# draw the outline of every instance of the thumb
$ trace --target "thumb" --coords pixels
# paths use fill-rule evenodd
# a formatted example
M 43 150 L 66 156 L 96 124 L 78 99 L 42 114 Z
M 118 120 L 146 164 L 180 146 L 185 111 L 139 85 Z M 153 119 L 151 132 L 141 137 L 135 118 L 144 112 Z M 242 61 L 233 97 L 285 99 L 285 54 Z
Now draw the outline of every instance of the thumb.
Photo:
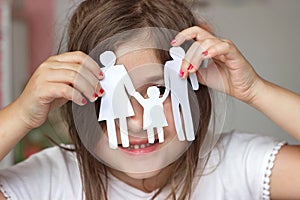
M 56 109 L 62 106 L 68 102 L 69 101 L 63 98 L 59 98 L 61 99 L 57 99 L 51 103 L 50 110 L 51 111 Z
M 196 73 L 199 84 L 200 82 L 202 85 L 206 85 L 207 87 L 207 68 L 199 68 L 197 72 Z

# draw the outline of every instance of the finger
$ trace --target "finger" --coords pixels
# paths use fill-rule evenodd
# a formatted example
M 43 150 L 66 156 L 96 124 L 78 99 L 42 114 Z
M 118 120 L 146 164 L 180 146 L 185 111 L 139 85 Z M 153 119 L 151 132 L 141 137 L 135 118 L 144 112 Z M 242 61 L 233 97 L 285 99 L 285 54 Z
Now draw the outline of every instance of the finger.
M 180 32 L 171 43 L 174 46 L 178 46 L 184 43 L 185 41 L 194 39 L 195 40 L 203 40 L 209 38 L 214 38 L 216 37 L 207 31 L 197 26 L 195 26 L 186 29 Z
M 72 101 L 78 105 L 80 105 L 81 106 L 86 104 L 87 102 L 86 100 L 79 91 L 72 87 L 66 84 L 60 83 L 51 83 L 47 85 L 47 87 L 41 92 L 44 94 L 41 94 L 44 98 L 45 99 L 50 103 L 54 102 L 54 100 L 59 99 L 65 99 L 69 101 Z
M 197 71 L 196 75 L 197 74 L 198 81 L 202 84 L 221 92 L 229 92 L 225 89 L 229 87 L 228 86 L 227 79 L 228 75 L 226 71 L 223 67 L 219 67 L 219 66 L 213 59 L 209 60 L 207 68 L 201 68 Z
M 102 96 L 103 94 L 101 88 L 102 90 L 99 80 L 86 68 L 82 67 L 82 65 L 78 64 L 69 63 L 63 62 L 65 63 L 57 62 L 51 62 L 50 68 L 56 70 L 64 69 L 74 71 L 78 73 L 87 80 L 94 89 L 95 93 L 99 96 Z
M 66 62 L 70 62 L 80 64 L 87 68 L 90 71 L 96 76 L 99 80 L 103 78 L 104 74 L 97 63 L 89 56 L 86 54 L 80 51 L 75 51 L 77 52 L 69 52 L 55 56 L 48 58 L 53 61 Z
M 240 53 L 238 53 L 238 51 L 232 42 L 228 41 L 224 41 L 220 43 L 219 43 L 208 48 L 206 52 L 207 52 L 205 56 L 207 58 L 211 58 L 218 57 L 224 62 L 227 60 L 236 59 L 240 57 L 242 57 Z
M 50 109 L 51 111 L 56 109 L 62 106 L 68 102 L 69 101 L 63 98 L 60 98 L 55 100 L 51 103 Z
M 212 39 L 208 39 L 201 41 L 196 42 L 192 45 L 194 49 L 194 50 L 190 52 L 188 51 L 186 55 L 186 60 L 190 63 L 189 70 L 188 68 L 189 73 L 195 73 L 200 67 L 204 59 L 207 59 L 207 56 L 206 58 L 208 51 L 205 49 L 209 49 L 209 48 L 222 42 L 222 41 L 216 38 L 210 38 Z
M 199 48 L 199 44 L 195 42 L 188 50 L 182 63 L 180 75 L 183 79 L 187 78 L 189 74 L 189 70 L 191 70 L 191 68 L 195 68 L 194 67 L 191 62 L 192 61 L 195 54 L 197 54 L 197 52 Z
M 182 64 L 180 74 L 182 78 L 186 78 L 188 77 L 190 73 L 195 73 L 200 67 L 207 53 L 208 52 L 204 50 L 212 46 L 222 42 L 222 41 L 217 38 L 212 38 L 200 41 L 194 42 L 188 50 L 184 59 L 184 61 Z
M 80 74 L 75 71 L 66 69 L 58 69 L 54 70 L 51 70 L 48 72 L 46 80 L 51 83 L 63 83 L 71 85 L 76 89 L 82 93 L 92 102 L 97 101 L 98 97 L 97 93 L 95 92 L 95 88 Z

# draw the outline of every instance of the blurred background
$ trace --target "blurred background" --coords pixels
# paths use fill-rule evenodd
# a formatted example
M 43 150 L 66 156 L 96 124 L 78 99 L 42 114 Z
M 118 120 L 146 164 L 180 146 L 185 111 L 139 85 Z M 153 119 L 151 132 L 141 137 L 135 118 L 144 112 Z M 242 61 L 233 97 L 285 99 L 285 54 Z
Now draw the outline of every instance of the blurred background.
M 203 8 L 195 11 L 199 17 L 207 21 L 208 26 L 220 37 L 232 40 L 253 65 L 258 73 L 264 78 L 300 94 L 299 80 L 300 70 L 300 36 L 300 10 L 300 0 L 203 0 L 199 2 Z M 50 56 L 56 54 L 60 43 L 64 46 L 65 42 L 62 38 L 72 11 L 81 0 L 0 0 L 0 109 L 7 105 L 19 96 L 30 76 L 39 65 Z M 299 144 L 267 118 L 256 110 L 231 98 L 224 131 L 235 129 L 248 132 L 274 136 L 294 144 Z M 68 141 L 65 127 L 60 118 L 56 117 L 59 110 L 51 113 L 47 123 L 40 128 L 33 131 L 19 143 L 15 150 L 0 164 L 3 167 L 22 160 L 40 150 L 51 145 L 50 141 L 43 135 L 47 135 L 59 142 L 64 142 Z

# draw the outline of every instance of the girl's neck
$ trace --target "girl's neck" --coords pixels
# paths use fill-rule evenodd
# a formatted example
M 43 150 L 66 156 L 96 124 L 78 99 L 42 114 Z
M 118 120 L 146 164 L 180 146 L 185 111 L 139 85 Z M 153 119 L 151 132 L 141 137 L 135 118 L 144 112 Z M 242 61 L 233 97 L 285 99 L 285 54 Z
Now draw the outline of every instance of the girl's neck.
M 140 179 L 134 178 L 127 174 L 123 172 L 110 168 L 108 168 L 109 172 L 114 176 L 125 183 L 135 188 L 147 193 L 150 193 L 158 189 L 163 187 L 168 181 L 171 174 L 171 166 L 168 166 L 163 169 L 153 176 L 148 178 Z

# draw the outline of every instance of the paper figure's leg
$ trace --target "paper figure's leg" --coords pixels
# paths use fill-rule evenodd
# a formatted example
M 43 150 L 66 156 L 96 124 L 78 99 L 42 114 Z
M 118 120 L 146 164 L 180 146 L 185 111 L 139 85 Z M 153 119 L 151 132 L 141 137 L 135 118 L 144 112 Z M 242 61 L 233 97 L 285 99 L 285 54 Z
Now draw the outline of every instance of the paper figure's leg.
M 177 133 L 179 141 L 184 141 L 185 139 L 185 137 L 182 126 L 181 117 L 179 107 L 179 103 L 176 97 L 172 95 L 172 108 L 174 120 L 175 126 Z
M 128 130 L 127 124 L 126 117 L 124 118 L 119 118 L 120 127 L 120 131 L 122 144 L 123 147 L 129 147 L 129 143 Z
M 157 128 L 158 135 L 159 141 L 159 143 L 163 143 L 164 141 L 164 132 L 163 128 Z
M 184 106 L 183 104 L 182 107 L 183 117 L 185 129 L 187 140 L 187 141 L 191 141 L 195 140 L 195 135 L 194 130 L 192 117 L 190 108 L 189 103 L 190 102 L 185 102 Z
M 154 132 L 153 128 L 148 128 L 150 129 L 147 129 L 148 138 L 148 142 L 151 144 L 153 144 L 155 140 L 154 133 Z
M 115 121 L 112 119 L 106 121 L 108 135 L 109 143 L 109 147 L 112 149 L 117 149 L 118 147 L 117 137 L 116 132 Z

